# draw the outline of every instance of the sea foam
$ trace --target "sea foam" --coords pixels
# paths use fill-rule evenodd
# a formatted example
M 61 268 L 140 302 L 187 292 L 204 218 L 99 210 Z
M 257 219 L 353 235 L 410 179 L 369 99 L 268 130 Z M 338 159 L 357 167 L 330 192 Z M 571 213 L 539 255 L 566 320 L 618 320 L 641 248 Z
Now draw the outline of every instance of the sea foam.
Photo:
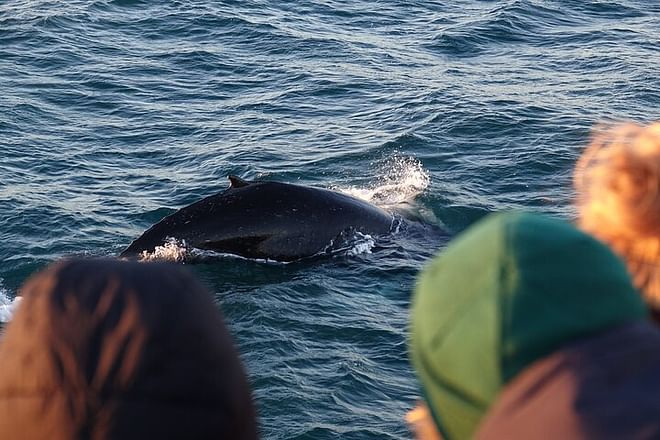
M 373 184 L 366 187 L 337 187 L 333 189 L 353 196 L 382 207 L 392 207 L 410 203 L 430 185 L 430 175 L 419 160 L 413 157 L 396 156 L 386 162 L 378 174 L 381 176 Z
M 14 298 L 10 298 L 8 291 L 2 286 L 2 282 L 0 279 L 0 323 L 6 323 L 10 321 L 18 305 L 22 299 L 21 295 Z

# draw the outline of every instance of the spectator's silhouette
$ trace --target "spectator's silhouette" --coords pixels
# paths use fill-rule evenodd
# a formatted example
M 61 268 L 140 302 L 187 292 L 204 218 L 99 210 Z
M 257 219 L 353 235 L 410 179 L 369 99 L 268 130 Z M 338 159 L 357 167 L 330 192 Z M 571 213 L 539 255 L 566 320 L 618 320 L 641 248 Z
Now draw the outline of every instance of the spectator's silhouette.
M 567 223 L 533 214 L 509 213 L 489 216 L 457 238 L 422 272 L 415 294 L 412 314 L 411 357 L 420 380 L 432 423 L 445 439 L 640 439 L 660 438 L 660 330 L 647 321 L 647 309 L 633 285 L 624 265 L 608 247 Z
M 57 263 L 29 280 L 20 292 L 24 297 L 0 344 L 0 439 L 257 439 L 255 415 L 245 374 L 221 316 L 210 295 L 197 281 L 180 267 L 163 264 L 144 264 L 105 260 L 71 260 Z

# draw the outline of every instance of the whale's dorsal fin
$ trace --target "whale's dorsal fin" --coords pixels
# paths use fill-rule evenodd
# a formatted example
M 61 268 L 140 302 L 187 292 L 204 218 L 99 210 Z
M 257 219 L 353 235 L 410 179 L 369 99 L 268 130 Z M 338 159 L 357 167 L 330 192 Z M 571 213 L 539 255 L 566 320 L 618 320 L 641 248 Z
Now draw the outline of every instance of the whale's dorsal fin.
M 244 180 L 239 177 L 234 175 L 231 175 L 227 177 L 229 179 L 231 184 L 230 188 L 239 188 L 244 187 L 250 185 L 251 182 Z

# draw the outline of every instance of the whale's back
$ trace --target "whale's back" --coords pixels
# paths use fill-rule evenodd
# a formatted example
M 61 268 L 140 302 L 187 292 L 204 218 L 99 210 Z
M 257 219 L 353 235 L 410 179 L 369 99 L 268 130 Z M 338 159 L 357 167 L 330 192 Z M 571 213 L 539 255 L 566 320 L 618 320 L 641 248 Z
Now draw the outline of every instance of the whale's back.
M 324 189 L 276 182 L 248 182 L 232 177 L 232 186 L 223 192 L 203 199 L 179 210 L 158 222 L 132 243 L 120 256 L 125 257 L 137 256 L 144 251 L 151 251 L 170 237 L 185 241 L 187 245 L 197 248 L 235 254 L 250 258 L 262 258 L 289 261 L 313 255 L 327 247 L 335 237 L 347 230 L 380 235 L 389 232 L 392 224 L 392 216 L 385 211 L 366 202 L 347 195 Z

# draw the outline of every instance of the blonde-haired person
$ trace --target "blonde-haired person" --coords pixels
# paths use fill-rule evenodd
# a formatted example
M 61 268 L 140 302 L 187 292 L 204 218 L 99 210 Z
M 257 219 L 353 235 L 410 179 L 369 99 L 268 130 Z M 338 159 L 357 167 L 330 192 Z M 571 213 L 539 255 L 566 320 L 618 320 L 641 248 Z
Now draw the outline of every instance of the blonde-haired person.
M 651 309 L 656 320 L 660 320 L 660 121 L 645 126 L 629 122 L 603 126 L 596 130 L 591 141 L 577 163 L 574 176 L 574 183 L 577 195 L 576 201 L 579 226 L 609 245 L 625 262 L 636 286 L 640 290 Z

